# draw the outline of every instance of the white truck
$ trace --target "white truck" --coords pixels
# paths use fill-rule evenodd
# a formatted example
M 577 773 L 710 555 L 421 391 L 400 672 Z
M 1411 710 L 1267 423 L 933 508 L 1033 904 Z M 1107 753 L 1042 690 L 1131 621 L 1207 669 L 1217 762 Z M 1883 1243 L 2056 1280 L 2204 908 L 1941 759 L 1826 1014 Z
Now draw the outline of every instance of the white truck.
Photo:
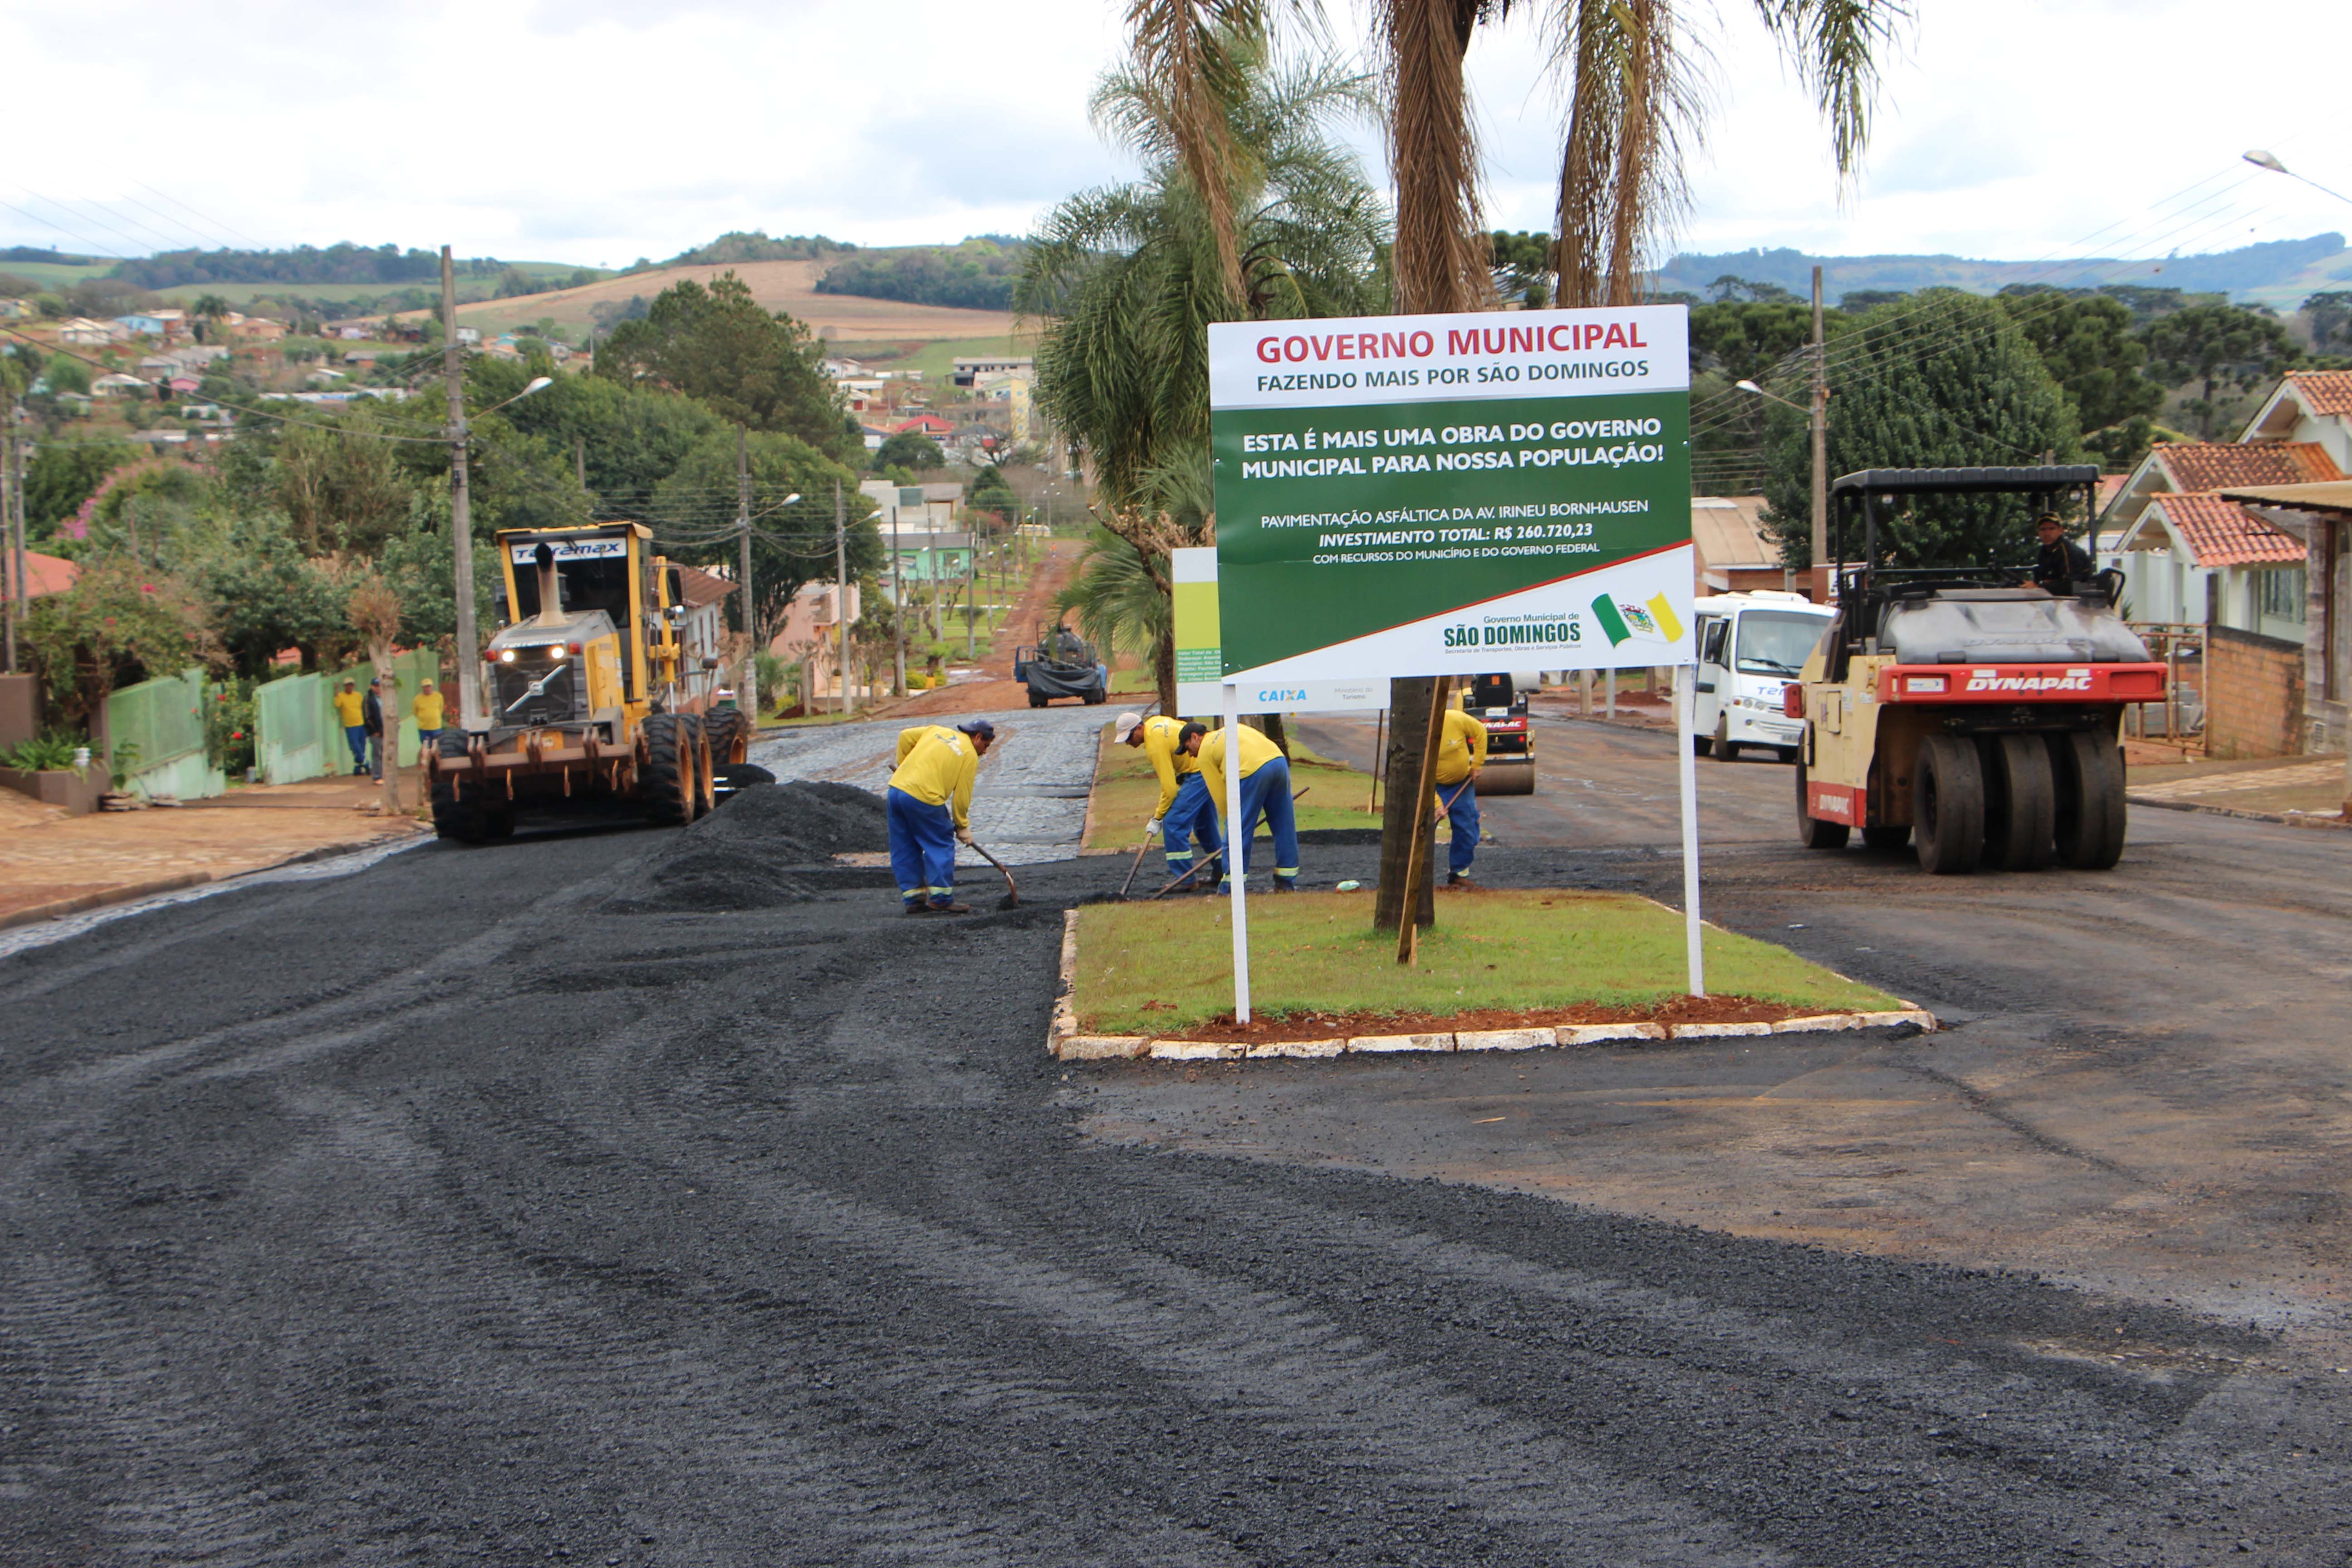
M 1732 762 L 1746 746 L 1769 747 L 1782 763 L 1796 763 L 1803 725 L 1784 714 L 1783 688 L 1795 679 L 1832 619 L 1831 607 L 1813 605 L 1800 595 L 1771 589 L 1699 597 L 1694 604 L 1699 662 L 1689 740 L 1696 753 Z

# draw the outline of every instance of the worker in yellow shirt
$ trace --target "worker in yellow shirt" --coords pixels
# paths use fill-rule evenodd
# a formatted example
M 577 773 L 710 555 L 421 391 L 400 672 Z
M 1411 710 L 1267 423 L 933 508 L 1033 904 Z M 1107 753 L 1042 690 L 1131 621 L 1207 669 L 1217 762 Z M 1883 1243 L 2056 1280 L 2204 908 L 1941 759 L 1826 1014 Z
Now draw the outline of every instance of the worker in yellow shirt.
M 364 698 L 360 692 L 353 679 L 346 678 L 331 700 L 353 758 L 352 773 L 355 776 L 367 774 L 367 737 L 364 723 Z
M 1166 861 L 1171 879 L 1192 871 L 1194 861 L 1192 843 L 1196 837 L 1204 851 L 1214 854 L 1220 846 L 1216 809 L 1196 760 L 1181 744 L 1182 721 L 1160 714 L 1148 719 L 1130 711 L 1117 719 L 1114 738 L 1120 744 L 1143 747 L 1158 778 L 1160 792 L 1152 816 L 1145 830 L 1146 839 L 1163 835 Z
M 420 756 L 437 752 L 444 714 L 444 698 L 431 679 L 421 681 L 419 694 L 412 700 L 412 713 L 417 726 Z
M 894 874 L 908 915 L 970 913 L 969 906 L 954 901 L 954 859 L 957 842 L 970 844 L 969 810 L 979 761 L 993 741 L 993 725 L 977 719 L 953 727 L 918 725 L 902 731 L 897 745 L 897 764 L 886 792 L 889 847 Z
M 1243 725 L 1237 745 L 1241 786 L 1241 821 L 1226 825 L 1228 845 L 1239 843 L 1243 871 L 1246 874 L 1255 829 L 1262 816 L 1271 828 L 1275 851 L 1274 890 L 1278 893 L 1296 892 L 1299 859 L 1287 758 L 1262 731 Z M 1228 732 L 1192 722 L 1179 733 L 1183 747 L 1193 758 L 1218 810 L 1223 811 L 1227 801 Z M 1224 868 L 1229 871 L 1234 855 L 1229 847 Z M 1221 890 L 1229 890 L 1229 881 L 1221 881 Z
M 1475 785 L 1488 752 L 1488 731 L 1480 720 L 1455 706 L 1445 710 L 1434 772 L 1437 802 L 1451 826 L 1448 886 L 1467 883 L 1481 830 Z

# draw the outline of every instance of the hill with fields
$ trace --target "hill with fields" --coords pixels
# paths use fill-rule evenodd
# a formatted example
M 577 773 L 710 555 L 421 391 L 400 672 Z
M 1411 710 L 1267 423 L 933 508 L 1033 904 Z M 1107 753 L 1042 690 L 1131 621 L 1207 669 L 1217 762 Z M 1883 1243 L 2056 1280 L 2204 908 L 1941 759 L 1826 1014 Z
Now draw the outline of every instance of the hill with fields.
M 1704 299 L 1719 280 L 1728 278 L 1777 286 L 1801 297 L 1810 294 L 1811 267 L 1824 268 L 1824 295 L 1832 304 L 1851 291 L 1909 292 L 1934 286 L 1990 294 L 2014 284 L 2040 284 L 2066 288 L 2124 284 L 2179 289 L 2189 293 L 2223 293 L 2238 303 L 2262 303 L 2284 313 L 2295 310 L 2308 294 L 2343 289 L 2352 282 L 2352 260 L 2342 234 L 2329 233 L 2303 239 L 2262 243 L 2220 252 L 2137 260 L 2110 258 L 2032 262 L 1974 259 L 1948 255 L 1815 256 L 1787 248 L 1713 254 L 1677 254 L 1661 271 L 1656 288 L 1660 293 L 1687 292 Z

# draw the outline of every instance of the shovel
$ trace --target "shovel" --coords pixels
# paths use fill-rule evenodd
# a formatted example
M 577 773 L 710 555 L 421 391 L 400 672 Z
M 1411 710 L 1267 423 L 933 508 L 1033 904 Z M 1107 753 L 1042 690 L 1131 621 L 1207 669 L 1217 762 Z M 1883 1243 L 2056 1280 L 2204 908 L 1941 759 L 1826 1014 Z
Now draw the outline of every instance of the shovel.
M 1008 890 L 1005 896 L 998 901 L 995 907 L 1000 910 L 1011 910 L 1018 907 L 1017 887 L 1010 871 L 990 852 L 976 841 L 971 841 L 970 846 L 1004 877 Z
M 1135 857 L 1131 862 L 1129 870 L 1116 897 L 1118 901 L 1125 901 L 1139 869 L 1140 861 L 1150 846 L 1148 835 L 1139 844 Z

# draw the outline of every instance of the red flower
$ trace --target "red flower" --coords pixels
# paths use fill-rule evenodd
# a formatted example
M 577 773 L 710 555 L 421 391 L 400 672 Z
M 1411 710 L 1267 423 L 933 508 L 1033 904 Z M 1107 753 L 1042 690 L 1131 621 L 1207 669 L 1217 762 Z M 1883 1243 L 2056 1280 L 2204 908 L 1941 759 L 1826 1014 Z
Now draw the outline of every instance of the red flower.
M 141 584 L 141 591 L 144 594 L 151 595 L 154 594 L 156 590 L 152 584 Z
M 232 732 L 229 738 L 234 741 L 240 741 L 245 738 L 243 731 L 236 731 Z

